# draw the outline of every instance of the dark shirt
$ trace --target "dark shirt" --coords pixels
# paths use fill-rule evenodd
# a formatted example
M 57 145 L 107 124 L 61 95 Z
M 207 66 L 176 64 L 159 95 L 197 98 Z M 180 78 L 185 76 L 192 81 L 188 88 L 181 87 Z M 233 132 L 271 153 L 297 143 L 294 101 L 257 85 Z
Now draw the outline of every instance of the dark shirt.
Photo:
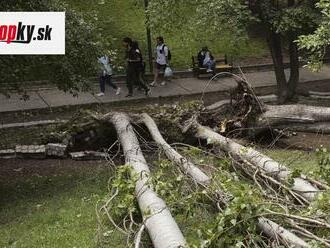
M 135 50 L 137 49 L 133 49 L 131 48 L 128 52 L 128 60 L 133 60 L 135 61 L 128 61 L 128 64 L 132 64 L 141 63 L 141 58 L 140 54 Z M 138 60 L 139 61 L 136 61 L 134 60 Z
M 133 66 L 139 70 L 143 71 L 145 66 L 144 65 L 143 58 L 140 50 L 138 49 L 130 49 L 128 52 L 128 60 L 138 60 L 136 61 L 128 61 L 128 66 Z

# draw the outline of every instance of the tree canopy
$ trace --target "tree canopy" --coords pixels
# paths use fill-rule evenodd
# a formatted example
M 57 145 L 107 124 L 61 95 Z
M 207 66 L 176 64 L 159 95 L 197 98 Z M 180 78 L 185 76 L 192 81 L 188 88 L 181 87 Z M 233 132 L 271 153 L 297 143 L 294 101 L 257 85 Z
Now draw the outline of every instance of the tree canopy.
M 0 81 L 0 92 L 4 93 L 8 93 L 8 88 L 14 88 L 22 91 L 25 89 L 21 82 L 31 80 L 31 75 L 34 74 L 40 75 L 40 78 L 46 79 L 57 86 L 60 90 L 68 91 L 75 95 L 79 91 L 89 90 L 90 86 L 90 82 L 87 78 L 95 73 L 96 58 L 101 50 L 101 44 L 96 42 L 96 33 L 92 24 L 86 22 L 82 16 L 73 10 L 68 8 L 62 1 L 39 0 L 17 0 L 13 1 L 0 1 L 0 9 L 3 11 L 66 11 L 66 55 L 51 55 L 29 56 L 9 55 L 1 56 L 1 61 L 0 74 L 2 75 Z
M 326 52 L 326 48 L 330 45 L 330 0 L 321 0 L 315 5 L 321 10 L 322 16 L 320 24 L 313 34 L 306 35 L 302 35 L 299 40 L 299 44 L 300 48 L 308 51 L 308 63 L 309 67 L 313 70 L 319 70 L 322 64 L 322 60 Z
M 297 1 L 291 0 L 280 1 L 268 0 L 264 1 L 252 0 L 248 1 L 240 0 L 194 0 L 190 1 L 176 0 L 154 0 L 149 3 L 148 15 L 151 27 L 158 31 L 175 32 L 180 29 L 182 33 L 193 31 L 199 35 L 206 35 L 216 32 L 230 32 L 240 38 L 245 37 L 251 25 L 258 24 L 260 28 L 268 28 L 285 35 L 288 31 L 293 31 L 299 34 L 308 34 L 314 30 L 319 21 L 320 11 L 315 8 L 315 1 Z

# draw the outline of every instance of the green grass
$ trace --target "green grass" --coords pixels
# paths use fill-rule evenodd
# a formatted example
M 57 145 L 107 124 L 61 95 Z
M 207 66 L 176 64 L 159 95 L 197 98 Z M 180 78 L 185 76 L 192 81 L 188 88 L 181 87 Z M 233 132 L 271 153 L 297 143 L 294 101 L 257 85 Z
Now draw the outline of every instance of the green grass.
M 114 0 L 110 1 L 96 0 L 87 1 L 81 0 L 66 0 L 69 6 L 82 13 L 86 13 L 90 16 L 88 18 L 96 25 L 106 43 L 109 50 L 115 50 L 117 54 L 114 62 L 123 66 L 123 57 L 122 38 L 128 36 L 138 41 L 145 55 L 145 59 L 147 58 L 145 21 L 143 1 L 138 2 L 135 6 L 132 0 Z M 235 47 L 232 46 L 231 41 L 232 38 L 229 32 L 227 33 L 216 34 L 212 37 L 205 37 L 201 34 L 198 40 L 194 37 L 186 32 L 175 31 L 171 34 L 161 33 L 157 33 L 152 31 L 152 35 L 153 45 L 155 45 L 155 37 L 160 35 L 164 36 L 166 44 L 170 47 L 172 54 L 172 65 L 176 68 L 191 68 L 191 56 L 196 55 L 203 45 L 207 45 L 216 56 L 224 56 L 224 54 L 231 54 L 234 48 L 237 58 L 250 57 L 261 57 L 267 53 L 267 47 L 265 41 L 262 37 L 250 39 L 248 42 L 240 44 Z M 172 30 L 176 30 L 175 24 Z
M 107 194 L 107 181 L 110 175 L 109 170 L 103 166 L 97 166 L 93 167 L 78 167 L 75 171 L 62 170 L 61 175 L 41 176 L 35 176 L 13 182 L 1 182 L 0 237 L 0 247 L 78 247 L 96 247 L 96 243 L 97 223 L 95 211 L 95 206 L 98 200 L 102 199 Z M 120 247 L 123 242 L 117 233 L 112 233 L 112 246 L 107 247 Z M 54 160 L 54 166 L 60 162 Z
M 272 150 L 267 150 L 263 153 L 269 156 L 273 159 L 281 163 L 286 166 L 292 170 L 298 170 L 302 172 L 303 174 L 308 175 L 306 174 L 311 175 L 316 174 L 319 170 L 320 168 L 315 152 L 308 152 L 295 150 L 275 149 L 270 149 Z

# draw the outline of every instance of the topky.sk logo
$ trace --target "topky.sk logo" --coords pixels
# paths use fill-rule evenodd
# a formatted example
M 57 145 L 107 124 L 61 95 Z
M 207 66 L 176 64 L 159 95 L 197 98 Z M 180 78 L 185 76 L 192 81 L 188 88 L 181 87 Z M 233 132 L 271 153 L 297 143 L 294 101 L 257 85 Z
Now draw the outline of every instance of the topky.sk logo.
M 16 25 L 0 25 L 0 42 L 5 42 L 8 44 L 12 42 L 15 43 L 25 43 L 29 44 L 33 38 L 34 41 L 35 40 L 51 40 L 51 36 L 52 28 L 48 25 L 47 24 L 45 28 L 40 27 L 36 32 L 36 25 L 25 25 L 21 22 L 20 22 Z M 35 33 L 37 34 L 35 36 L 34 33 Z
M 28 55 L 41 54 L 49 55 L 54 54 L 65 54 L 65 12 L 0 12 L 0 55 L 4 54 L 9 55 L 24 54 Z

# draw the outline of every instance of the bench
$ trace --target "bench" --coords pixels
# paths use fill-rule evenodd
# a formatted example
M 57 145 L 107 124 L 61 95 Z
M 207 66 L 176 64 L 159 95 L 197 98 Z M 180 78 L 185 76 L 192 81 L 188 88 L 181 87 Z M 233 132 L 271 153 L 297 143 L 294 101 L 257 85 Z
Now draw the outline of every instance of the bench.
M 225 54 L 224 58 L 215 58 L 216 66 L 215 64 L 215 69 L 212 73 L 208 73 L 207 70 L 207 68 L 201 67 L 199 67 L 197 56 L 192 56 L 192 64 L 193 68 L 194 76 L 198 78 L 201 78 L 201 75 L 213 76 L 214 75 L 217 73 L 222 72 L 232 72 L 233 66 L 232 67 L 232 62 L 228 62 L 227 54 L 226 56 Z

